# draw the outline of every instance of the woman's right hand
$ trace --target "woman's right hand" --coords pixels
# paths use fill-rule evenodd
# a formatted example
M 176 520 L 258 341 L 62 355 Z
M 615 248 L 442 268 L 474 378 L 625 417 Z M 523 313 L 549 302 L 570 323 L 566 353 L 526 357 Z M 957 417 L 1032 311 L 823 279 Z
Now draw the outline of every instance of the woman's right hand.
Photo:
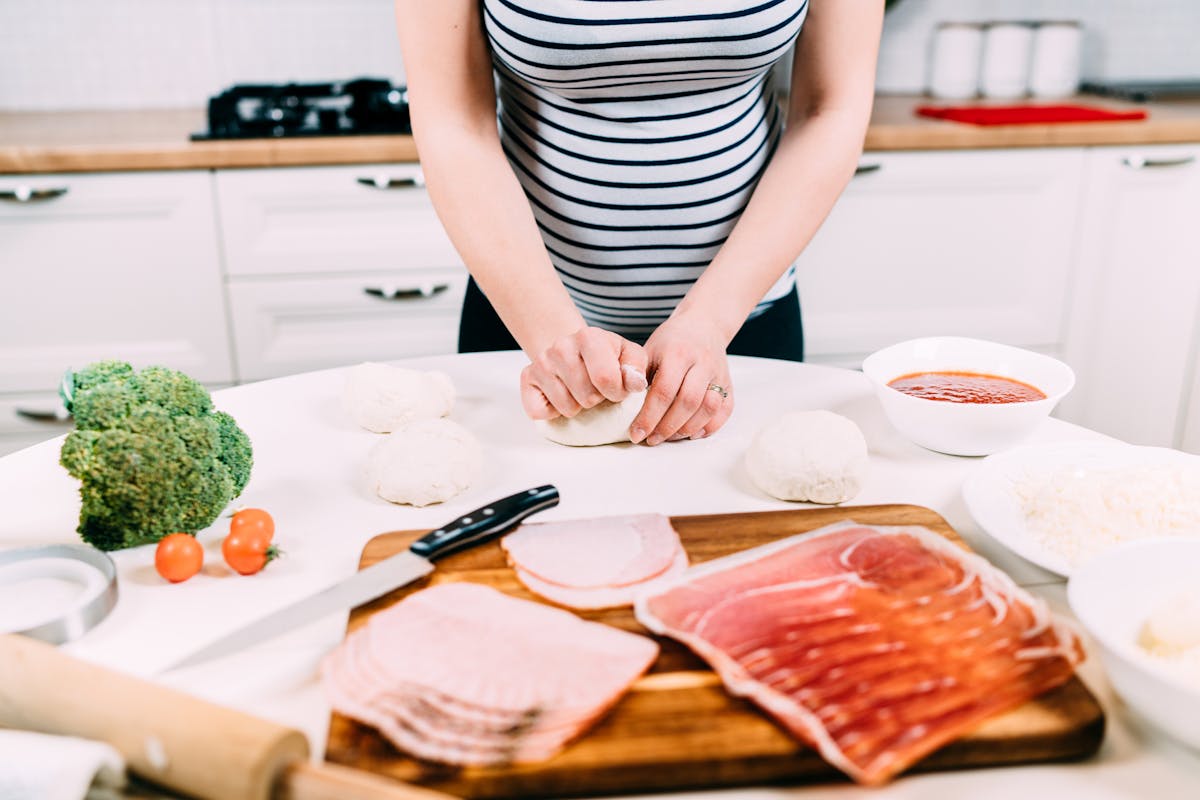
M 560 416 L 571 417 L 606 400 L 619 403 L 630 393 L 647 389 L 646 373 L 648 358 L 642 347 L 614 333 L 595 327 L 584 327 L 555 341 L 525 367 L 521 375 L 520 392 L 523 408 L 531 419 L 552 419 Z

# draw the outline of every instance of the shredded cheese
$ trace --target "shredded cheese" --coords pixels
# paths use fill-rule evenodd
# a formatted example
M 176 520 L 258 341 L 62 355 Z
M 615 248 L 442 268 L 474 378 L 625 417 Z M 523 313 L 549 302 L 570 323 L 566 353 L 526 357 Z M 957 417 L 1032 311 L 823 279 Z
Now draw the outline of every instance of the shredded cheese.
M 1047 472 L 1031 473 L 1014 483 L 1014 491 L 1024 515 L 1027 535 L 1043 549 L 1061 556 L 1072 568 L 1092 556 L 1124 542 L 1164 536 L 1200 535 L 1200 468 L 1164 464 L 1104 469 L 1069 467 Z

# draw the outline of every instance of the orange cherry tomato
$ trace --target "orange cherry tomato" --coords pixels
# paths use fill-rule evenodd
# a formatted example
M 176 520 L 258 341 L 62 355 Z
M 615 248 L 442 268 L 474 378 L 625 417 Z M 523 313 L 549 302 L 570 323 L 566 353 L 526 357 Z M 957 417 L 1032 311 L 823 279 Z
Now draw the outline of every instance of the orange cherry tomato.
M 262 570 L 265 565 L 279 555 L 279 550 L 266 539 L 260 531 L 237 531 L 227 536 L 222 544 L 222 553 L 227 564 L 235 571 L 242 575 L 252 575 Z
M 192 535 L 185 533 L 173 533 L 160 540 L 155 551 L 155 567 L 160 576 L 173 583 L 185 581 L 199 572 L 203 563 L 203 547 Z
M 268 543 L 272 540 L 275 529 L 274 521 L 271 515 L 264 510 L 255 508 L 246 508 L 238 511 L 233 515 L 230 526 L 230 534 L 239 533 L 263 537 Z

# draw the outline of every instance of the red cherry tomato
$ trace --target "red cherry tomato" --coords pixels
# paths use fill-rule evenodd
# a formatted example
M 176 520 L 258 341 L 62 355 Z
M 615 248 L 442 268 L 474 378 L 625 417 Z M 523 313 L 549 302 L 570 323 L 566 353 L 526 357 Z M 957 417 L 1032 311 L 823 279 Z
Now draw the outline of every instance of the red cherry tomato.
M 262 570 L 265 565 L 279 555 L 279 551 L 258 531 L 245 532 L 240 530 L 227 536 L 222 544 L 222 553 L 227 564 L 241 575 L 252 575 Z
M 199 572 L 203 563 L 203 547 L 192 535 L 185 533 L 173 533 L 161 539 L 157 546 L 155 554 L 155 567 L 160 576 L 173 583 L 185 581 Z
M 270 514 L 264 510 L 255 508 L 246 508 L 238 511 L 233 515 L 230 526 L 230 534 L 237 533 L 263 537 L 268 543 L 272 540 L 275 529 L 274 521 Z

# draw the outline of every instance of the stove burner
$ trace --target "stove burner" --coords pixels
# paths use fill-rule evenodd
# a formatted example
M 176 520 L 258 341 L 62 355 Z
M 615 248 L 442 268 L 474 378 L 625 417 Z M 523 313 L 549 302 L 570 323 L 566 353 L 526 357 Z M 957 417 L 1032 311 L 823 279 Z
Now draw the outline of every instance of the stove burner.
M 355 134 L 390 134 L 411 132 L 406 90 L 382 79 L 363 78 L 344 82 L 312 84 L 248 85 L 234 86 L 211 98 L 208 105 L 208 131 L 192 134 L 192 140 L 255 138 L 274 138 Z

